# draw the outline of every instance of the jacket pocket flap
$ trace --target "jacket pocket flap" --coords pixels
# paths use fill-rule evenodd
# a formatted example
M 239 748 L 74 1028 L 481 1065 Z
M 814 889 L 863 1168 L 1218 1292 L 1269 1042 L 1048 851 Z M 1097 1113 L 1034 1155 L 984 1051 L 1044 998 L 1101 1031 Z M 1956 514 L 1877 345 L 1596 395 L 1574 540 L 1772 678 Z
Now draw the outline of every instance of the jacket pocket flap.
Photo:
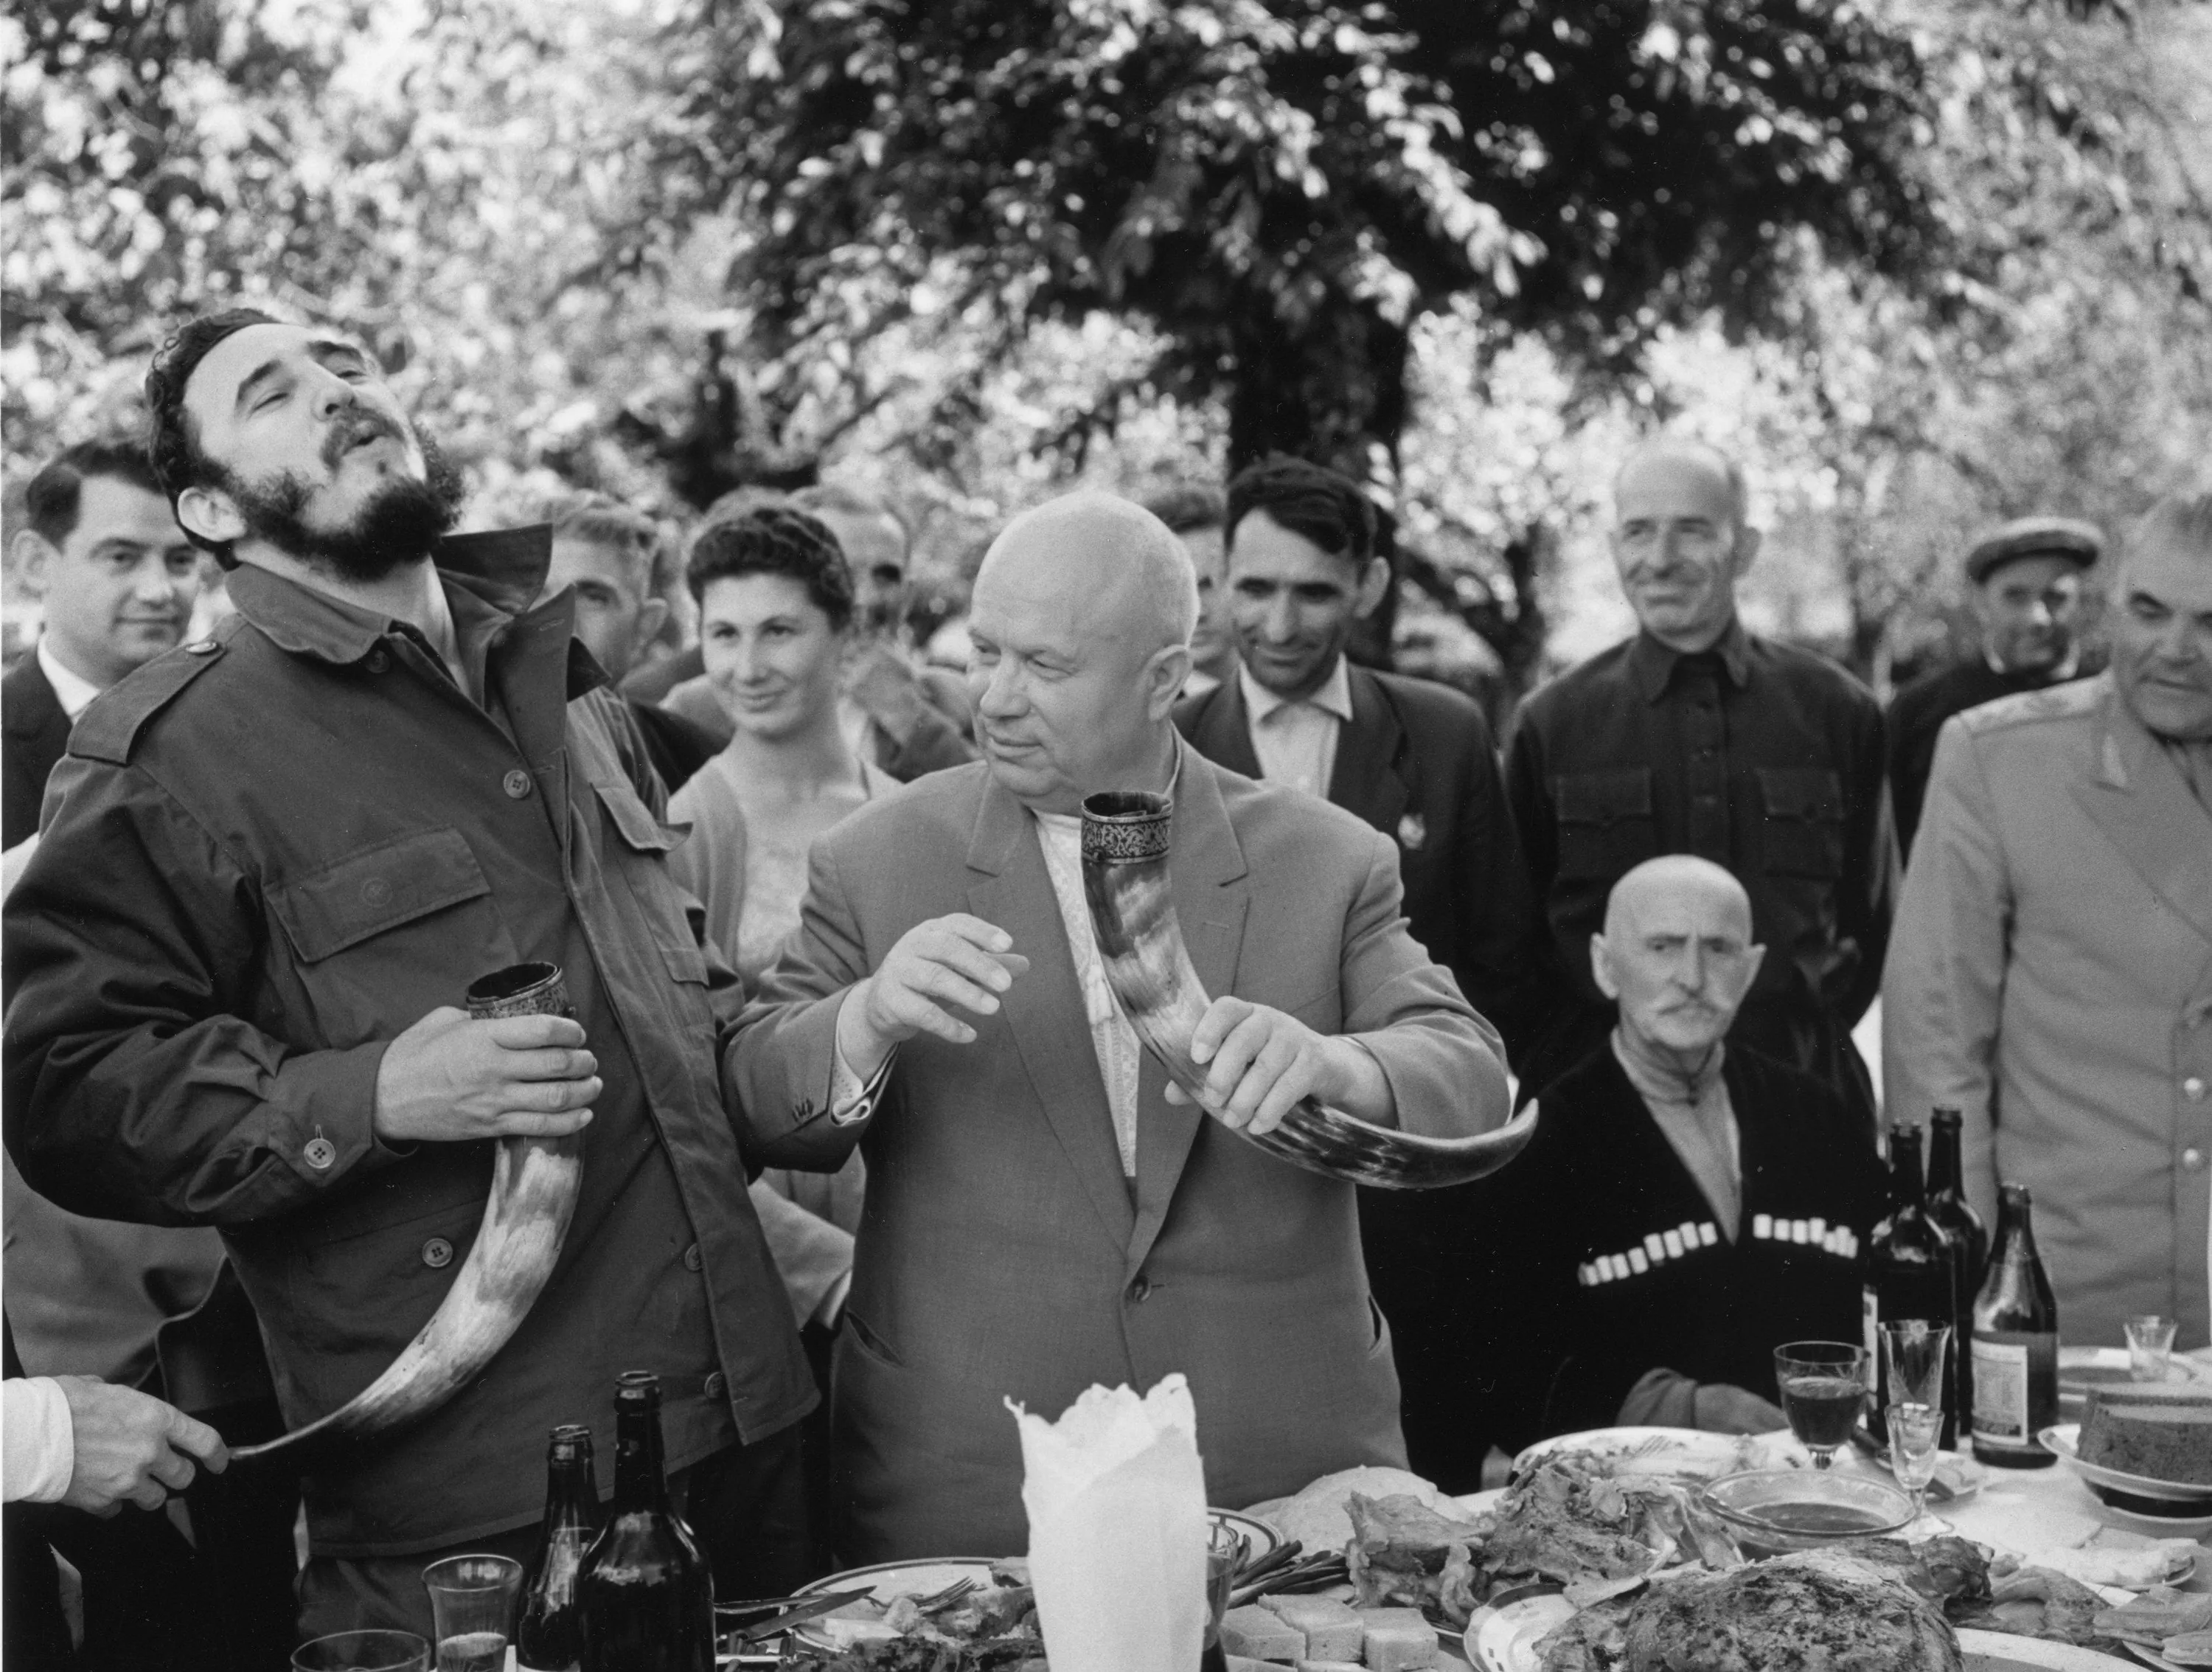
M 491 891 L 489 885 L 463 835 L 447 825 L 388 839 L 287 884 L 266 890 L 267 900 L 302 962 L 314 964 L 394 927 Z
M 686 829 L 669 827 L 656 817 L 630 784 L 621 781 L 594 781 L 593 787 L 625 844 L 635 851 L 664 854 L 678 847 L 689 832 Z
M 1840 775 L 1830 769 L 1816 768 L 1758 768 L 1764 812 L 1770 818 L 1836 820 L 1844 817 Z
M 1558 818 L 1563 823 L 1605 824 L 1624 819 L 1651 817 L 1653 807 L 1651 771 L 1645 767 L 1610 771 L 1561 775 L 1556 781 Z
M 704 952 L 696 943 L 674 944 L 660 940 L 657 945 L 672 979 L 703 986 L 709 981 Z

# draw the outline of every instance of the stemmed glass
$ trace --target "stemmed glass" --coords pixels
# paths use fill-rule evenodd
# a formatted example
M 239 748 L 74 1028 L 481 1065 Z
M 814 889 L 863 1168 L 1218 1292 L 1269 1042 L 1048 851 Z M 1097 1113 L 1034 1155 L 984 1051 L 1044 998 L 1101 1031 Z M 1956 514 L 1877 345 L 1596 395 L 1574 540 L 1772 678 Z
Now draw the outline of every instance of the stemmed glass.
M 1835 1450 L 1848 1439 L 1866 1397 L 1868 1356 L 1863 1347 L 1842 1342 L 1810 1341 L 1787 1343 L 1774 1351 L 1776 1379 L 1783 1408 L 1795 1437 L 1812 1452 L 1815 1470 L 1830 1468 Z
M 1923 1512 L 1925 1493 L 1935 1472 L 1944 1414 L 1947 1360 L 1953 1333 L 1951 1327 L 1914 1318 L 1882 1324 L 1881 1337 L 1887 1397 L 1885 1410 L 1892 1470 L 1899 1485 L 1912 1493 L 1916 1518 Z

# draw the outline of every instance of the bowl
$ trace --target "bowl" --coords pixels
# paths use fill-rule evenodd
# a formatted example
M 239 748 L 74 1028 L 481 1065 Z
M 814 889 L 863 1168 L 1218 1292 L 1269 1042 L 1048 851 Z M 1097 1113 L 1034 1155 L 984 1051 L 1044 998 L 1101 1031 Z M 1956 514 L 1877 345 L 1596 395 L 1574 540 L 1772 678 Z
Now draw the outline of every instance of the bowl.
M 1747 1555 L 1766 1555 L 1816 1549 L 1853 1538 L 1878 1536 L 1900 1530 L 1915 1518 L 1911 1496 L 1890 1484 L 1863 1475 L 1833 1471 L 1759 1470 L 1735 1474 L 1713 1481 L 1704 1490 L 1703 1499 L 1728 1526 Z

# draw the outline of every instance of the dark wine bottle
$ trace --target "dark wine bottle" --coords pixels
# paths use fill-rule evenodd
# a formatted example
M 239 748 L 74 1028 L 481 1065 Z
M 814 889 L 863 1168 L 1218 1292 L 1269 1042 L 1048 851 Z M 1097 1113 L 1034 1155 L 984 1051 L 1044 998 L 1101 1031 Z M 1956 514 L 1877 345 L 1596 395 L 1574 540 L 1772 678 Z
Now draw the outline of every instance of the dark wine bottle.
M 1973 1407 L 1971 1342 L 1973 1308 L 1982 1285 L 1989 1245 L 1986 1227 L 1965 1196 L 1961 1154 L 1962 1114 L 1956 1108 L 1937 1107 L 1931 1116 L 1928 1175 L 1928 1213 L 1954 1239 L 1955 1293 L 1953 1364 L 1954 1396 L 1952 1408 L 1969 1426 Z
M 582 1620 L 576 1586 L 582 1562 L 599 1528 L 599 1505 L 593 1475 L 593 1448 L 589 1427 L 566 1425 L 553 1430 L 549 1442 L 546 1511 L 540 1542 L 526 1569 L 516 1632 L 517 1672 L 577 1672 L 582 1658 Z
M 2016 1468 L 2047 1468 L 2056 1460 L 2037 1436 L 2057 1420 L 2057 1310 L 2054 1293 L 2036 1249 L 2032 1224 L 2032 1196 L 2027 1186 L 2007 1184 L 2002 1188 L 1996 1240 L 1973 1312 L 1972 1347 L 1975 1397 L 1972 1415 L 1972 1442 L 1975 1457 L 1988 1464 Z
M 608 1520 L 587 1553 L 577 1584 L 583 1626 L 581 1672 L 714 1672 L 716 1657 L 711 1573 L 689 1529 L 670 1506 L 665 1472 L 657 1377 L 633 1371 L 620 1377 L 616 1397 L 617 1438 L 615 1494 Z
M 1877 1434 L 1886 1434 L 1887 1376 L 1881 1341 L 1881 1325 L 1919 1318 L 1939 1327 L 1954 1324 L 1955 1255 L 1951 1237 L 1927 1212 L 1922 1134 L 1917 1126 L 1899 1122 L 1889 1127 L 1890 1212 L 1872 1233 L 1863 1301 L 1863 1331 L 1875 1396 L 1868 1419 Z M 1955 1412 L 1946 1409 L 1942 1444 L 1955 1444 Z

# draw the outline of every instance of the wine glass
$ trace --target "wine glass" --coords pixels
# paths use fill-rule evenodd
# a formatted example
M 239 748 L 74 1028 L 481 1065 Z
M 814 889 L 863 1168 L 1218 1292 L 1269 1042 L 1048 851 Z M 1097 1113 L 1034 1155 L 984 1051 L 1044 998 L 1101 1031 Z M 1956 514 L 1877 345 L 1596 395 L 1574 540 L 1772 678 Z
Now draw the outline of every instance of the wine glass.
M 1774 1351 L 1776 1380 L 1783 1408 L 1795 1437 L 1812 1452 L 1815 1470 L 1830 1468 L 1835 1450 L 1848 1439 L 1866 1397 L 1868 1356 L 1863 1347 L 1843 1342 L 1811 1341 L 1787 1343 Z

